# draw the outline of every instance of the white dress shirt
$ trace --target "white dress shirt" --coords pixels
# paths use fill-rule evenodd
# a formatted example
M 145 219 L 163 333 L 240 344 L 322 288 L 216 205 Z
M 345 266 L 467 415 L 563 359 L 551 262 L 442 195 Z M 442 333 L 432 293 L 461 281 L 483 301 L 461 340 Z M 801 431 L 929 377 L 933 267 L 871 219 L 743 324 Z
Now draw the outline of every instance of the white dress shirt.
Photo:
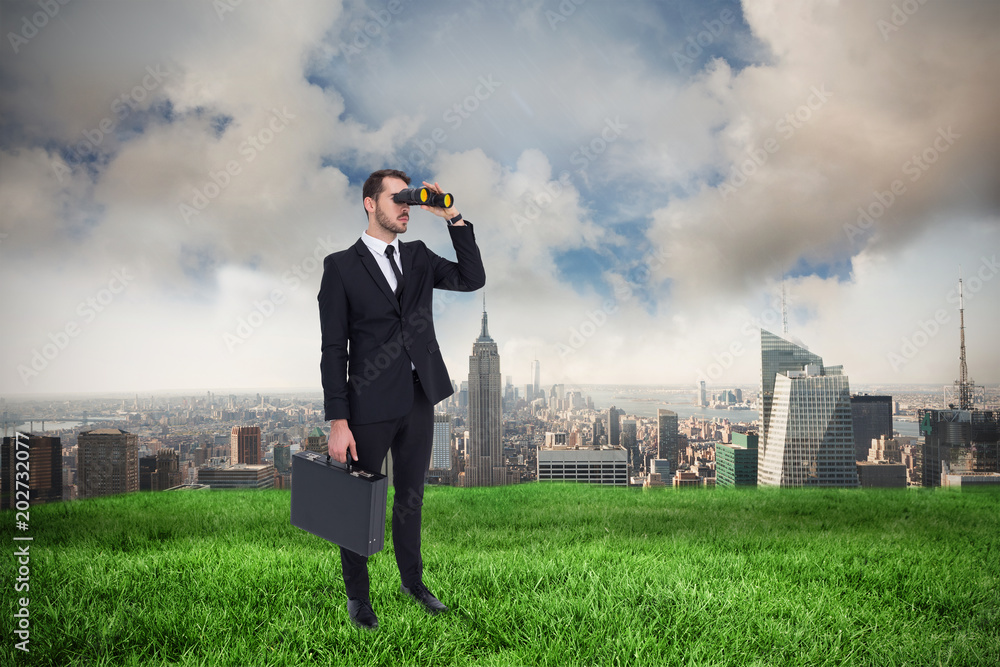
M 390 244 L 368 235 L 366 231 L 362 233 L 361 238 L 373 255 L 378 265 L 386 279 L 392 291 L 395 292 L 397 284 L 396 277 L 389 262 L 391 261 L 385 252 L 387 246 L 392 245 L 394 249 L 394 255 L 397 267 L 402 275 L 401 257 L 400 259 L 398 237 Z
M 401 260 L 399 252 L 398 237 L 390 244 L 368 235 L 366 231 L 362 233 L 361 238 L 370 251 L 386 279 L 392 291 L 395 292 L 397 284 L 396 276 L 389 264 L 390 260 L 385 251 L 388 245 L 394 246 L 394 258 L 402 276 L 402 271 Z M 411 370 L 415 368 L 411 360 Z

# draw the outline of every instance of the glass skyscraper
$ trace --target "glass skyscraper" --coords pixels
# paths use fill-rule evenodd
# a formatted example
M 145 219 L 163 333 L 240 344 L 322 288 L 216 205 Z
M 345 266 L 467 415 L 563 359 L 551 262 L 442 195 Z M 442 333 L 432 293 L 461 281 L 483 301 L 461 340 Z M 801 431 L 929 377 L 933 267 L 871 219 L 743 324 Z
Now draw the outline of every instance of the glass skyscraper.
M 452 429 L 451 416 L 446 414 L 434 414 L 434 424 L 431 461 L 430 468 L 438 470 L 450 470 L 452 466 L 451 463 L 451 445 Z
M 821 357 L 768 331 L 762 330 L 762 398 L 763 450 L 759 453 L 758 482 L 762 485 L 787 486 L 822 486 L 855 487 L 858 483 L 854 454 L 854 441 L 849 383 L 840 366 L 825 367 Z
M 678 462 L 678 416 L 676 412 L 662 408 L 657 410 L 658 428 L 658 454 L 657 458 L 669 461 L 670 465 L 669 476 L 673 476 L 676 471 Z
M 760 453 L 761 457 L 766 450 L 768 430 L 774 392 L 774 385 L 777 374 L 793 370 L 801 370 L 807 364 L 822 364 L 822 359 L 804 348 L 761 328 L 761 356 L 762 372 L 761 395 L 761 425 L 762 431 L 760 441 L 763 446 Z
M 872 440 L 882 437 L 891 438 L 893 434 L 892 411 L 892 396 L 877 396 L 861 394 L 851 397 L 852 416 L 855 439 L 855 458 L 859 461 L 867 461 Z

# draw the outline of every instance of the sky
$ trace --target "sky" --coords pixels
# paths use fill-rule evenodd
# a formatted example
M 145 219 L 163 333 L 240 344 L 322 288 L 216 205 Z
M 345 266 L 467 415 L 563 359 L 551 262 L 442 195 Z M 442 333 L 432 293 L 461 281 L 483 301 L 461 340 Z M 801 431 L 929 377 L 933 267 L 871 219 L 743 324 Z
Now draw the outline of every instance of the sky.
M 760 382 L 759 326 L 781 333 L 783 291 L 789 336 L 844 370 L 853 384 L 951 384 L 959 374 L 958 278 L 963 277 L 969 375 L 980 384 L 1000 383 L 1000 122 L 1000 4 L 993 0 L 627 1 L 213 0 L 14 0 L 0 6 L 0 307 L 6 316 L 0 348 L 0 395 L 247 389 L 320 389 L 318 294 L 323 256 L 354 244 L 367 225 L 360 190 L 369 172 L 389 166 L 443 186 L 475 229 L 488 281 L 479 293 L 435 293 L 436 330 L 452 379 L 463 381 L 485 302 L 504 374 L 523 387 L 537 358 L 543 383 L 752 385 Z M 455 258 L 444 223 L 428 212 L 414 211 L 404 240 L 421 239 L 439 255 Z

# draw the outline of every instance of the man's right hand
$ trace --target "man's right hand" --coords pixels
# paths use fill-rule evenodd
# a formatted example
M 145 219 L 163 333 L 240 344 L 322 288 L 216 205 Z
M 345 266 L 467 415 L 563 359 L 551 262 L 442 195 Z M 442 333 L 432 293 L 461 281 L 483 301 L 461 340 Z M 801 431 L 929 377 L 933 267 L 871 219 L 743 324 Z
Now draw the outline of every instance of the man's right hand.
M 331 457 L 341 463 L 347 463 L 347 451 L 349 450 L 353 462 L 358 460 L 355 440 L 346 419 L 331 420 L 331 429 L 328 441 L 328 452 Z

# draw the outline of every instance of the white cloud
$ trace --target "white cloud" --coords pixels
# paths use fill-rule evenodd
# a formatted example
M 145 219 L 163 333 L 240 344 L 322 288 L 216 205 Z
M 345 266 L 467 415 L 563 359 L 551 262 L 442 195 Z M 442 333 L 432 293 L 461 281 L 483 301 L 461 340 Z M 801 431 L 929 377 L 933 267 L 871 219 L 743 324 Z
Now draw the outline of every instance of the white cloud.
M 959 265 L 976 272 L 998 242 L 997 29 L 1000 9 L 993 2 L 926 3 L 896 31 L 879 31 L 893 4 L 746 2 L 742 22 L 727 24 L 706 49 L 714 54 L 701 71 L 679 69 L 672 55 L 719 13 L 694 3 L 644 4 L 619 11 L 588 2 L 553 28 L 545 14 L 552 3 L 469 4 L 438 15 L 406 2 L 356 54 L 343 51 L 374 17 L 367 5 L 317 1 L 295 5 L 244 2 L 221 17 L 204 1 L 74 3 L 18 53 L 2 59 L 4 137 L 0 145 L 0 247 L 3 307 L 22 316 L 0 351 L 0 389 L 5 392 L 255 386 L 318 386 L 317 267 L 290 281 L 314 257 L 353 243 L 365 225 L 359 206 L 359 174 L 404 159 L 415 179 L 434 178 L 456 194 L 460 210 L 473 222 L 486 261 L 491 333 L 501 346 L 503 372 L 522 385 L 533 357 L 542 360 L 544 382 L 688 383 L 717 363 L 722 383 L 756 383 L 759 359 L 752 325 L 773 310 L 781 276 L 787 273 L 793 330 L 830 363 L 843 363 L 853 382 L 949 382 L 955 373 L 953 321 L 895 369 L 888 358 L 947 302 Z M 135 281 L 27 386 L 16 370 L 77 315 L 78 303 L 98 293 L 121 265 L 143 267 Z M 478 297 L 440 295 L 437 330 L 454 379 L 461 380 L 479 323 Z M 969 360 L 977 381 L 996 382 L 1000 353 L 984 337 L 1000 325 L 992 277 L 968 301 Z M 287 300 L 231 352 L 224 339 L 276 288 Z M 434 217 L 417 211 L 409 234 L 450 257 L 447 232 Z M 86 140 L 96 145 L 97 161 L 63 160 L 59 150 Z M 35 6 L 8 2 L 5 20 Z M 874 218 L 858 228 L 859 207 Z

